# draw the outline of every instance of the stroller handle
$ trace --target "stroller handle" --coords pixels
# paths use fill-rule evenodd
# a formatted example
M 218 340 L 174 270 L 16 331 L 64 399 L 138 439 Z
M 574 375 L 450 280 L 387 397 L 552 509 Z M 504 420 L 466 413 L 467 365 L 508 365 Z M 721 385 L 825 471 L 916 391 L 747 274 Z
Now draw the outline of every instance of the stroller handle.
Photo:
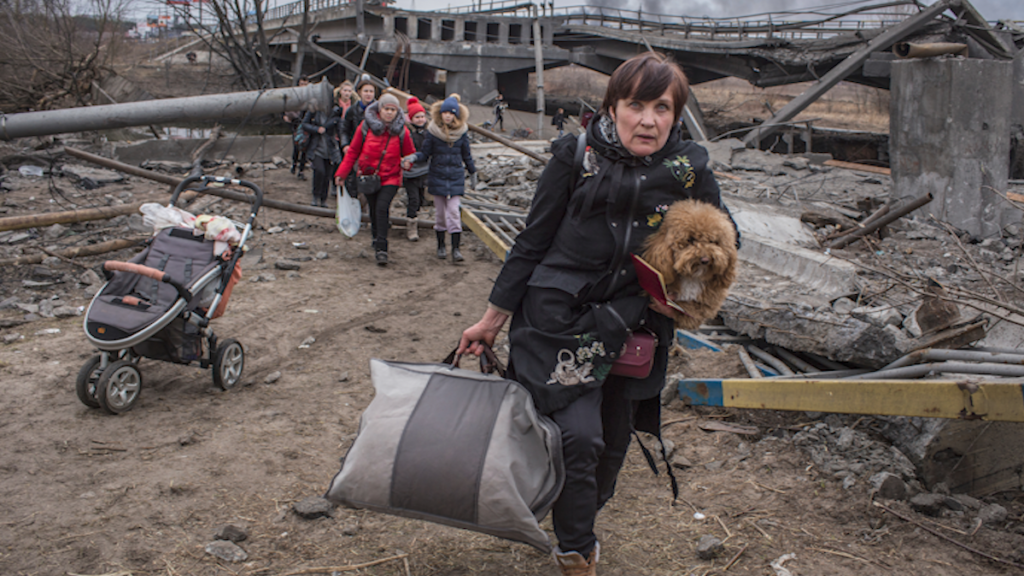
M 170 199 L 169 205 L 175 205 L 181 192 L 195 182 L 202 181 L 205 187 L 212 183 L 217 183 L 223 185 L 229 184 L 249 188 L 253 193 L 255 197 L 252 205 L 252 213 L 257 214 L 263 202 L 263 192 L 259 186 L 252 182 L 245 180 L 218 176 L 202 175 L 190 176 L 181 181 L 175 188 Z
M 169 274 L 151 267 L 131 263 L 116 261 L 106 261 L 104 264 L 104 270 L 111 271 L 118 271 L 136 274 L 161 282 L 169 284 L 178 292 L 179 296 L 189 302 L 192 298 L 191 292 L 179 283 L 174 281 Z

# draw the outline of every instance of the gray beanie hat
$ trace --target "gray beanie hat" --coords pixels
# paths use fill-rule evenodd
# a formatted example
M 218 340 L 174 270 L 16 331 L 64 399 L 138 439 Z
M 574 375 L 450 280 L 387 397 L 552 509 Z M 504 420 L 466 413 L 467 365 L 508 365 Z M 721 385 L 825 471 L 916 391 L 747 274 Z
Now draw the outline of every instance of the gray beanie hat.
M 387 106 L 392 106 L 401 111 L 401 106 L 398 99 L 393 94 L 387 93 L 380 97 L 378 101 L 378 107 L 382 109 Z

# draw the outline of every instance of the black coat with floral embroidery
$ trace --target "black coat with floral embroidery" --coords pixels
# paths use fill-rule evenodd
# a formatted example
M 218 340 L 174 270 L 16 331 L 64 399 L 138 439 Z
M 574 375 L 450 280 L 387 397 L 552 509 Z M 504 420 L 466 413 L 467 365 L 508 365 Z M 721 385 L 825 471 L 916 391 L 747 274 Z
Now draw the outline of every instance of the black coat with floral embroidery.
M 646 380 L 615 377 L 627 385 L 627 398 L 641 400 L 657 396 L 664 384 L 668 346 L 675 334 L 672 320 L 648 308 L 648 298 L 642 295 L 629 253 L 640 254 L 645 239 L 657 229 L 667 208 L 676 201 L 689 198 L 710 203 L 728 213 L 709 165 L 706 149 L 681 137 L 679 127 L 674 128 L 663 149 L 646 158 L 632 156 L 618 141 L 613 122 L 606 116 L 599 116 L 588 126 L 586 155 L 574 188 L 570 190 L 577 137 L 566 136 L 552 143 L 553 157 L 541 175 L 524 231 L 519 234 L 488 299 L 494 306 L 512 312 L 510 362 L 514 377 L 531 390 L 542 414 L 564 407 L 590 389 L 601 386 L 630 331 L 643 327 L 656 333 L 660 342 L 651 374 Z

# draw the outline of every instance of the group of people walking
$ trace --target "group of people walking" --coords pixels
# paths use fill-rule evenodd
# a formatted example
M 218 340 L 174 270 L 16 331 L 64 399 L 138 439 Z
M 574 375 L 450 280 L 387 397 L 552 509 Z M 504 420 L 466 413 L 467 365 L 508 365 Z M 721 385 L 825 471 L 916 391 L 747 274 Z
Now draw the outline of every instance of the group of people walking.
M 425 191 L 433 195 L 438 259 L 447 259 L 446 235 L 451 237 L 451 257 L 454 262 L 462 262 L 460 198 L 465 194 L 466 170 L 475 186 L 476 172 L 467 135 L 469 111 L 456 94 L 433 104 L 429 115 L 417 98 L 408 98 L 404 110 L 398 98 L 389 93 L 377 98 L 377 89 L 367 75 L 354 85 L 346 81 L 336 91 L 337 105 L 329 114 L 313 102 L 299 121 L 286 115 L 286 121 L 292 121 L 295 131 L 292 172 L 303 178 L 304 164 L 307 160 L 313 170 L 311 205 L 326 207 L 331 182 L 344 189 L 368 208 L 376 263 L 382 267 L 388 264 L 389 213 L 392 200 L 404 185 L 407 194 L 406 215 L 410 220 L 406 237 L 411 241 L 419 241 L 415 220 L 419 210 L 425 203 Z

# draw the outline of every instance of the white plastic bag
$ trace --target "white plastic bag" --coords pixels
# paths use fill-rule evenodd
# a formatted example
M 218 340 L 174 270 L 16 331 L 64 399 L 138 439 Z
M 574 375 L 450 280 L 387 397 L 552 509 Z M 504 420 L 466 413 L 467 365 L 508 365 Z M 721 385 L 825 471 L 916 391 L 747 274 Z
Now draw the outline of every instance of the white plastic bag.
M 144 223 L 153 227 L 154 233 L 166 227 L 178 226 L 193 227 L 196 217 L 192 214 L 179 208 L 171 206 L 166 206 L 156 203 L 144 203 L 139 210 L 144 216 Z
M 361 207 L 358 199 L 348 195 L 347 190 L 344 190 L 344 185 L 337 187 L 337 204 L 336 221 L 338 230 L 350 238 L 354 237 L 358 233 L 361 222 Z

